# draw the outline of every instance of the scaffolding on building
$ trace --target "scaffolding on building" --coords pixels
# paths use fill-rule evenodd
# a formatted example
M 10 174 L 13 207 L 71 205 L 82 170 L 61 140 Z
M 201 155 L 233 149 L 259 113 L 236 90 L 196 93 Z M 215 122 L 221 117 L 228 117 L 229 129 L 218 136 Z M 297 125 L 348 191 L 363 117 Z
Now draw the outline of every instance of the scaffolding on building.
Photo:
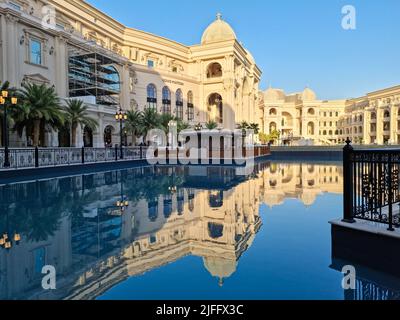
M 113 52 L 100 47 L 93 42 L 87 42 L 78 47 L 71 47 L 69 51 L 68 67 L 69 79 L 69 96 L 75 98 L 94 97 L 96 104 L 110 106 L 118 106 L 120 102 L 121 84 L 119 74 L 115 66 L 120 65 L 123 58 L 118 56 Z

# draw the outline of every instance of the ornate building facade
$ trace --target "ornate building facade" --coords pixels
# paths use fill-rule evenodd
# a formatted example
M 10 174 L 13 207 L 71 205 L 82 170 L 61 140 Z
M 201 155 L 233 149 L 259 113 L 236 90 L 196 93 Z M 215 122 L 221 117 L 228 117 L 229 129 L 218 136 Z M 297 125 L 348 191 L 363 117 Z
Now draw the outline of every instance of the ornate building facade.
M 162 113 L 170 113 L 193 125 L 214 119 L 220 128 L 233 129 L 242 121 L 259 122 L 260 110 L 257 103 L 261 73 L 249 51 L 238 41 L 232 28 L 219 14 L 203 33 L 200 44 L 189 46 L 142 31 L 126 27 L 82 0 L 0 0 L 0 35 L 1 39 L 0 60 L 0 81 L 9 81 L 13 87 L 20 88 L 24 82 L 44 83 L 55 88 L 61 98 L 75 97 L 83 100 L 88 104 L 91 116 L 99 121 L 99 127 L 95 133 L 86 128 L 78 134 L 78 146 L 93 146 L 98 147 L 119 142 L 119 129 L 113 117 L 120 106 L 123 110 L 153 108 Z M 45 127 L 42 137 L 41 146 L 59 146 L 62 139 L 59 133 Z M 26 146 L 26 141 L 14 136 L 12 143 L 17 146 Z
M 270 88 L 264 92 L 260 93 L 260 108 L 263 112 L 263 131 L 268 134 L 276 130 L 281 131 L 281 144 L 309 144 L 326 145 L 343 144 L 348 137 L 356 144 L 399 144 L 400 140 L 400 86 L 396 86 L 369 93 L 362 97 L 345 100 L 318 100 L 316 94 L 307 87 L 303 92 L 286 95 L 283 90 Z

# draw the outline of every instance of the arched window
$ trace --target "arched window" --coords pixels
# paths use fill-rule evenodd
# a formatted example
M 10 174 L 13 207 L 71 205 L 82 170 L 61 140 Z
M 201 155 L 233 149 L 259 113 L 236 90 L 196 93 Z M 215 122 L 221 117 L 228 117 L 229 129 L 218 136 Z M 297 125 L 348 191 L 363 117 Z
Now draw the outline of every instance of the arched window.
M 191 91 L 189 91 L 187 95 L 187 106 L 188 110 L 187 111 L 188 117 L 188 121 L 193 121 L 194 119 L 194 107 L 193 96 L 193 92 Z
M 373 112 L 371 114 L 371 119 L 376 119 L 376 114 L 377 113 Z
M 333 135 L 333 131 L 331 129 L 329 132 L 329 136 L 332 136 Z
M 165 86 L 162 91 L 162 105 L 163 103 L 162 109 L 162 113 L 167 114 L 171 114 L 171 93 L 169 88 Z
M 157 109 L 157 90 L 154 84 L 149 84 L 147 87 L 147 106 L 148 108 Z
M 212 63 L 208 66 L 207 71 L 207 78 L 211 78 L 222 77 L 222 66 L 218 63 Z
M 323 132 L 324 137 L 325 136 L 327 135 L 327 131 L 325 129 Z
M 209 222 L 208 225 L 208 233 L 210 238 L 215 239 L 221 238 L 223 235 L 224 226 L 221 224 L 220 224 Z
M 208 199 L 210 208 L 219 208 L 223 206 L 224 200 L 223 195 L 223 191 L 209 191 L 208 194 Z
M 216 124 L 222 124 L 223 122 L 223 101 L 221 95 L 217 93 L 214 93 L 209 96 L 208 101 L 208 105 L 207 112 L 208 110 L 207 117 L 207 121 L 214 121 L 218 123 Z
M 176 117 L 183 120 L 183 95 L 181 89 L 178 89 L 176 92 Z

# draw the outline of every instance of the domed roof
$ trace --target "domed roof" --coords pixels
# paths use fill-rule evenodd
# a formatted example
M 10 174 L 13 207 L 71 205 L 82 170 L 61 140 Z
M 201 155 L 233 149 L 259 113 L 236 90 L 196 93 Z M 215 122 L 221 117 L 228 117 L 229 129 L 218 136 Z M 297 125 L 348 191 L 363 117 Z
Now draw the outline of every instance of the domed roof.
M 236 35 L 235 33 L 229 24 L 222 20 L 222 16 L 221 14 L 217 14 L 217 18 L 214 22 L 210 24 L 204 32 L 202 37 L 201 44 L 204 44 L 216 42 L 228 40 L 232 40 L 236 39 Z
M 237 261 L 220 257 L 205 257 L 204 259 L 203 257 L 203 262 L 206 268 L 213 277 L 216 277 L 220 279 L 220 285 L 224 284 L 223 283 L 223 279 L 229 278 L 236 270 L 237 266 Z
M 317 99 L 317 97 L 314 91 L 307 87 L 306 87 L 302 94 L 302 100 L 305 101 L 312 101 Z
M 285 100 L 285 94 L 283 90 L 279 89 L 274 89 L 270 87 L 270 88 L 266 90 L 264 94 L 264 99 L 267 101 Z

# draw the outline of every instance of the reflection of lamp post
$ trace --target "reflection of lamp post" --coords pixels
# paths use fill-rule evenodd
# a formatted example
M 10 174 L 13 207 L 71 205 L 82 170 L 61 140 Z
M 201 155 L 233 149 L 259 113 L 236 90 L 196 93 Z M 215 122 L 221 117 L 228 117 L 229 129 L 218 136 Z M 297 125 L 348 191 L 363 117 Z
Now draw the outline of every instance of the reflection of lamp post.
M 3 90 L 5 91 L 1 91 L 0 104 L 4 106 L 3 123 L 3 138 L 5 150 L 4 167 L 6 168 L 10 167 L 9 154 L 8 128 L 7 113 L 7 105 L 6 100 L 8 97 L 8 91 Z M 17 104 L 17 98 L 15 97 L 10 98 L 12 106 Z
M 123 123 L 128 117 L 126 113 L 127 112 L 122 111 L 121 107 L 120 110 L 116 113 L 115 118 L 120 124 L 120 159 L 123 159 Z
M 173 194 L 177 193 L 177 186 L 170 186 L 168 189 L 171 194 Z
M 8 250 L 12 248 L 13 242 L 18 246 L 21 240 L 21 236 L 18 232 L 14 232 L 13 236 L 10 238 L 8 230 L 9 228 L 8 223 L 9 225 L 9 218 L 8 216 L 9 214 L 7 209 L 6 217 L 7 227 L 7 231 L 3 232 L 3 233 L 0 239 L 0 247 L 1 247 Z
M 123 187 L 123 180 L 121 176 L 121 191 L 120 200 L 117 201 L 115 205 L 116 205 L 116 207 L 120 209 L 121 213 L 122 213 L 128 208 L 129 204 L 129 203 L 128 199 L 124 196 Z

